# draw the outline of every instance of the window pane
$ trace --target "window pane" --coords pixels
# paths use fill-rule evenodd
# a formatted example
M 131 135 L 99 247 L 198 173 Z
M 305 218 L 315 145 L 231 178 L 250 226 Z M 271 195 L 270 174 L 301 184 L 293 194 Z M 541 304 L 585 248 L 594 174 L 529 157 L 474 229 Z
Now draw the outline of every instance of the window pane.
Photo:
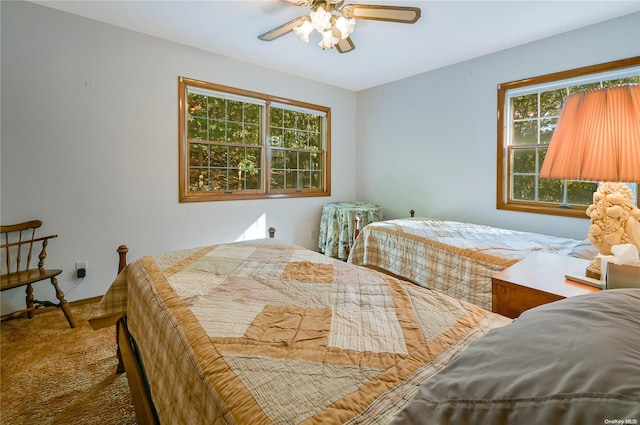
M 285 111 L 281 110 L 283 109 L 271 107 L 270 110 L 270 126 L 273 127 L 278 127 L 282 128 L 283 126 L 283 112 Z
M 215 191 L 223 191 L 227 190 L 227 169 L 212 169 L 210 172 L 211 185 L 210 190 Z
M 311 188 L 311 173 L 308 171 L 304 171 L 300 173 L 301 175 L 301 186 L 306 189 Z
M 208 165 L 209 152 L 209 146 L 205 144 L 199 144 L 195 143 L 190 145 L 190 165 L 193 167 L 200 167 Z
M 557 118 L 553 118 L 549 119 L 540 119 L 540 144 L 548 144 L 551 140 L 554 131 L 557 124 Z
M 198 118 L 190 117 L 188 125 L 187 138 L 190 140 L 207 140 L 207 122 L 206 118 Z
M 513 180 L 512 197 L 514 199 L 525 201 L 535 201 L 535 180 L 536 180 L 534 176 L 525 176 L 517 175 L 513 176 Z
M 228 167 L 233 168 L 239 168 L 242 161 L 243 163 L 244 155 L 244 149 L 236 147 L 230 147 L 228 150 Z
M 322 162 L 323 156 L 317 153 L 311 153 L 311 168 L 315 170 L 321 170 L 323 169 Z
M 260 122 L 260 108 L 257 104 L 244 103 L 244 122 L 250 124 L 254 124 L 258 125 Z
M 513 173 L 535 173 L 536 169 L 536 149 L 513 149 Z
M 564 96 L 566 93 L 566 89 L 562 89 L 558 90 L 548 91 L 540 93 L 540 117 L 558 117 L 560 114 L 562 108 Z
M 227 122 L 227 134 L 226 141 L 230 143 L 243 143 L 243 134 L 242 130 L 243 128 L 242 124 L 238 123 L 231 122 Z
M 227 161 L 228 157 L 227 154 L 228 148 L 225 146 L 211 146 L 210 153 L 211 158 L 210 162 L 212 167 L 217 167 L 222 168 L 227 166 Z
M 564 183 L 562 180 L 552 179 L 539 179 L 538 194 L 538 199 L 540 202 L 557 203 L 563 203 Z
M 255 171 L 251 173 L 247 173 L 246 182 L 246 189 L 251 190 L 253 190 L 260 189 L 261 185 L 261 171 L 259 170 L 255 170 Z
M 297 146 L 304 149 L 308 148 L 309 140 L 309 133 L 305 131 L 298 131 L 297 134 Z
M 261 148 L 245 148 L 245 159 L 244 164 L 245 168 L 254 170 L 261 168 Z
M 243 190 L 244 185 L 243 184 L 242 173 L 240 169 L 236 168 L 229 168 L 227 176 L 227 190 L 232 191 L 238 191 Z
M 283 115 L 283 126 L 286 128 L 295 128 L 296 120 L 296 112 L 294 111 L 288 110 L 284 110 Z
M 318 188 L 322 188 L 323 184 L 322 177 L 322 172 L 317 172 L 315 171 L 311 173 L 312 181 L 312 187 L 317 189 Z
M 310 133 L 308 137 L 309 137 L 308 145 L 310 150 L 320 150 L 322 149 L 322 145 L 321 136 L 319 133 Z
M 297 152 L 293 151 L 287 151 L 286 154 L 286 160 L 285 164 L 287 169 L 289 170 L 298 168 L 298 158 Z
M 244 124 L 244 140 L 245 144 L 250 144 L 254 145 L 261 144 L 260 137 L 260 129 L 258 125 L 248 124 Z
M 274 189 L 284 189 L 284 172 L 281 170 L 272 170 L 271 177 L 271 188 Z
M 209 120 L 209 140 L 219 142 L 225 141 L 225 122 L 216 120 Z
M 284 146 L 287 147 L 296 147 L 296 132 L 292 130 L 285 130 L 284 133 Z
M 270 145 L 272 146 L 276 146 L 281 147 L 285 144 L 283 142 L 284 138 L 283 135 L 283 131 L 284 130 L 280 129 L 271 128 L 270 131 Z
M 537 144 L 538 136 L 538 123 L 537 119 L 532 121 L 526 121 L 514 122 L 513 144 Z
M 309 131 L 314 132 L 320 132 L 322 128 L 322 119 L 320 116 L 315 115 L 311 116 L 310 115 L 309 124 Z
M 272 169 L 276 169 L 280 170 L 284 169 L 284 151 L 282 150 L 272 150 L 272 156 L 271 161 Z
M 208 190 L 208 180 L 206 171 L 204 171 L 201 169 L 193 168 L 190 170 L 189 185 L 191 191 L 204 191 Z
M 241 122 L 243 119 L 243 102 L 232 100 L 227 100 L 227 108 L 228 118 L 230 121 Z
M 537 94 L 531 94 L 529 95 L 519 96 L 513 98 L 513 111 L 512 118 L 517 120 L 527 118 L 534 118 L 538 116 L 538 103 Z
M 286 171 L 285 174 L 285 188 L 288 189 L 296 189 L 299 187 L 298 184 L 298 172 L 296 171 Z
M 300 153 L 300 163 L 299 165 L 300 169 L 306 170 L 310 170 L 311 168 L 311 153 L 303 152 L 305 153 Z
M 190 93 L 188 96 L 188 104 L 189 112 L 188 110 L 189 115 L 194 116 L 206 117 L 207 105 L 207 100 L 206 96 Z
M 568 181 L 567 184 L 567 202 L 571 204 L 580 205 L 590 205 L 593 201 L 593 193 L 598 189 L 598 184 L 593 182 L 573 181 Z
M 226 113 L 225 100 L 220 98 L 208 97 L 208 114 L 209 118 L 212 118 L 220 120 L 226 120 Z

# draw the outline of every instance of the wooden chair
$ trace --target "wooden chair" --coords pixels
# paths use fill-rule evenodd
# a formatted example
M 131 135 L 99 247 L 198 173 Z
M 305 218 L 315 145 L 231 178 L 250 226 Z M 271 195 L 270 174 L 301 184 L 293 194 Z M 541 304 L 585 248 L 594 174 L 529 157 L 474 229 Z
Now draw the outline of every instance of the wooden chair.
M 26 286 L 26 309 L 14 312 L 1 317 L 1 321 L 25 315 L 31 318 L 33 314 L 33 310 L 45 306 L 55 306 L 62 310 L 71 328 L 75 328 L 75 321 L 69 306 L 64 297 L 64 293 L 60 290 L 56 276 L 63 272 L 58 269 L 44 269 L 48 240 L 57 237 L 57 235 L 36 238 L 36 229 L 43 225 L 41 220 L 33 220 L 28 222 L 12 225 L 0 225 L 0 233 L 2 238 L 0 248 L 4 257 L 0 279 L 0 291 Z M 49 280 L 55 289 L 55 293 L 59 303 L 35 300 L 32 284 L 37 282 Z M 42 242 L 37 268 L 30 267 L 35 245 L 37 251 L 38 242 Z

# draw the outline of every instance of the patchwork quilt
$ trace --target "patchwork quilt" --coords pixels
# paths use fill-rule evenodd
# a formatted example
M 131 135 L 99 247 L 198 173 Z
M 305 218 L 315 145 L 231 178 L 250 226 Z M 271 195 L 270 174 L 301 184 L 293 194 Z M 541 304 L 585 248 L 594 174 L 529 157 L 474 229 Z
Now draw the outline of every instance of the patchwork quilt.
M 510 320 L 470 304 L 369 269 L 348 264 L 306 249 L 267 239 L 203 247 L 141 258 L 125 267 L 103 299 L 101 319 L 126 314 L 129 330 L 139 346 L 153 399 L 161 423 L 282 424 L 388 424 L 397 413 L 409 403 L 421 385 L 475 340 L 494 328 L 509 324 Z
M 452 296 L 475 304 L 491 311 L 491 276 L 532 253 L 542 251 L 568 255 L 583 241 L 534 233 L 511 230 L 476 224 L 425 218 L 407 218 L 371 223 L 362 229 L 347 259 L 350 263 L 375 268 L 395 275 L 424 287 L 441 291 Z

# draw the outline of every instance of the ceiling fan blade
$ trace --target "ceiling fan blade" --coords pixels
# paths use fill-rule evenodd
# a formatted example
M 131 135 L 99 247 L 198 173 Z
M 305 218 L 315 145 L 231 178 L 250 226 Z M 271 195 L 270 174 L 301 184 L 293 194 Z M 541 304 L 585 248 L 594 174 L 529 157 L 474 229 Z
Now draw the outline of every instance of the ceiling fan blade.
M 347 53 L 355 49 L 355 46 L 350 37 L 346 37 L 348 38 L 342 39 L 335 45 L 335 46 L 339 53 Z
M 341 13 L 346 17 L 367 20 L 376 20 L 410 24 L 414 23 L 420 18 L 421 14 L 420 8 L 414 7 L 392 6 L 366 5 L 362 4 L 351 4 L 343 6 Z
M 309 0 L 279 0 L 283 2 L 289 3 L 296 6 L 302 6 L 309 7 L 311 4 Z
M 295 28 L 304 23 L 307 18 L 306 16 L 301 16 L 290 21 L 278 27 L 264 33 L 258 36 L 259 39 L 265 41 L 271 41 L 286 34 L 290 32 Z

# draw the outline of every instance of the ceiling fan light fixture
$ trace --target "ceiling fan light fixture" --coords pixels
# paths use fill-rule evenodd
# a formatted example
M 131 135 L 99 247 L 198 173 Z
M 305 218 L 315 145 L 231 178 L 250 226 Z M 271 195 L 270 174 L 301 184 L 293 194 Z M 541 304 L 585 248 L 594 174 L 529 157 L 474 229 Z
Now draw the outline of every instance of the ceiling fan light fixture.
M 314 11 L 310 12 L 309 17 L 305 19 L 303 23 L 293 29 L 295 34 L 299 36 L 303 42 L 308 42 L 310 34 L 314 29 L 321 34 L 321 40 L 319 45 L 323 50 L 327 48 L 333 48 L 338 42 L 347 38 L 353 32 L 355 25 L 355 19 L 334 15 L 331 10 L 327 11 L 321 5 Z
M 319 45 L 323 50 L 327 48 L 332 48 L 340 41 L 340 37 L 336 37 L 340 33 L 334 28 L 321 32 L 322 38 Z M 334 34 L 337 32 L 338 34 Z
M 305 19 L 304 23 L 298 26 L 293 29 L 294 33 L 300 37 L 302 41 L 306 42 L 307 44 L 309 41 L 309 36 L 314 29 L 312 23 Z
M 311 23 L 316 30 L 321 33 L 326 30 L 330 29 L 332 25 L 331 22 L 332 15 L 329 11 L 325 11 L 325 9 L 321 6 L 314 12 L 310 12 Z
M 303 6 L 311 9 L 308 15 L 303 15 L 258 36 L 260 40 L 271 41 L 289 32 L 293 32 L 301 38 L 304 42 L 308 42 L 311 34 L 315 29 L 321 36 L 319 46 L 323 49 L 336 47 L 339 53 L 346 53 L 354 50 L 355 46 L 350 36 L 354 30 L 355 24 L 357 19 L 383 21 L 408 24 L 413 24 L 420 18 L 421 12 L 420 8 L 401 6 L 374 5 L 357 3 L 344 5 L 344 0 L 281 0 L 296 6 Z
M 348 19 L 342 16 L 340 16 L 335 23 L 335 27 L 340 31 L 341 35 L 340 39 L 344 39 L 350 36 L 354 29 L 355 25 L 355 18 Z

